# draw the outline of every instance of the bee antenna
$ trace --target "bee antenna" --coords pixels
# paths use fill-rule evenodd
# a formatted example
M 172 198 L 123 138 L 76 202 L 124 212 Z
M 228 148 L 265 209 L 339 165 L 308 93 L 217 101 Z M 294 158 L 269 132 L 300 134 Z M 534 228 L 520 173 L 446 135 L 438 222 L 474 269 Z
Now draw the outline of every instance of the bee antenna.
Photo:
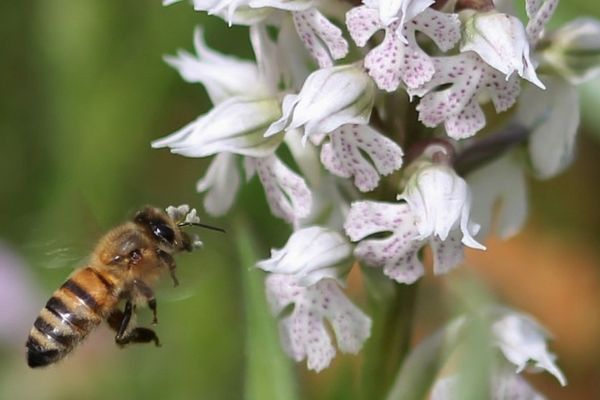
M 219 232 L 226 233 L 225 229 L 218 227 L 201 223 L 196 223 L 185 222 L 177 224 L 179 227 L 190 226 L 196 226 L 211 230 L 217 231 Z

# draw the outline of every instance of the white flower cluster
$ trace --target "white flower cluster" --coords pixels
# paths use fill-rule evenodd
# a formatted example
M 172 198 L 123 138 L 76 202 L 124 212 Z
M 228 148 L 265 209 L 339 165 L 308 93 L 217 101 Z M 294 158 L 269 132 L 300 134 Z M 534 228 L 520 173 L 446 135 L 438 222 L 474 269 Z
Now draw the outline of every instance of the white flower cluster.
M 543 30 L 559 0 L 526 0 L 527 24 L 500 9 L 468 9 L 458 0 L 439 8 L 433 0 L 366 0 L 353 8 L 341 0 L 193 0 L 194 9 L 221 17 L 231 24 L 247 25 L 256 62 L 222 54 L 207 47 L 200 27 L 194 34 L 195 55 L 184 51 L 164 58 L 187 82 L 199 82 L 205 87 L 214 107 L 175 133 L 151 143 L 154 148 L 168 147 L 171 152 L 189 157 L 214 157 L 205 175 L 197 184 L 197 191 L 205 193 L 204 206 L 209 215 L 224 215 L 233 205 L 244 173 L 247 181 L 257 175 L 273 215 L 287 221 L 294 230 L 285 246 L 257 265 L 270 273 L 266 280 L 267 294 L 274 314 L 280 316 L 281 338 L 288 353 L 298 361 L 306 358 L 310 369 L 321 370 L 327 366 L 336 352 L 324 321 L 328 320 L 340 351 L 356 353 L 370 334 L 371 321 L 341 291 L 353 255 L 366 266 L 383 267 L 383 273 L 399 283 L 412 284 L 424 274 L 421 249 L 428 245 L 432 249 L 434 274 L 444 274 L 462 262 L 464 246 L 484 250 L 480 242 L 492 227 L 492 211 L 499 198 L 503 205 L 498 230 L 505 236 L 517 232 L 526 217 L 525 169 L 530 163 L 538 176 L 549 177 L 561 171 L 572 157 L 579 110 L 573 86 L 600 72 L 600 23 L 589 20 L 584 24 L 571 24 L 555 33 Z M 522 100 L 507 118 L 527 132 L 504 151 L 467 172 L 456 169 L 460 155 L 483 148 L 495 135 L 476 135 L 491 117 L 515 107 L 520 94 Z M 409 125 L 407 97 L 418 103 L 413 108 L 422 126 Z M 520 146 L 527 147 L 530 160 L 518 159 Z M 362 193 L 375 191 L 377 201 L 361 199 Z M 538 76 L 537 66 L 543 66 L 548 75 Z M 293 162 L 280 150 L 285 146 L 292 155 Z M 576 60 L 577 54 L 595 59 Z M 165 6 L 178 0 L 164 0 Z

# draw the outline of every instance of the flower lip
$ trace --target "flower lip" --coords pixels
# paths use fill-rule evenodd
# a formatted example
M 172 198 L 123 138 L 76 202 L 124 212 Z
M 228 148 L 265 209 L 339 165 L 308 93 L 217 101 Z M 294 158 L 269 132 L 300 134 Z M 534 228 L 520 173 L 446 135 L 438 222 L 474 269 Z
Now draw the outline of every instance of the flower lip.
M 327 367 L 336 354 L 336 350 L 332 342 L 332 336 L 335 335 L 335 341 L 340 351 L 346 353 L 356 354 L 370 335 L 372 322 L 370 318 L 366 315 L 347 298 L 340 288 L 337 280 L 325 278 L 309 286 L 299 284 L 297 276 L 273 273 L 267 277 L 265 284 L 269 303 L 273 314 L 280 317 L 279 326 L 283 346 L 287 353 L 296 361 L 307 360 L 307 368 L 318 372 Z M 292 308 L 288 314 L 283 311 Z

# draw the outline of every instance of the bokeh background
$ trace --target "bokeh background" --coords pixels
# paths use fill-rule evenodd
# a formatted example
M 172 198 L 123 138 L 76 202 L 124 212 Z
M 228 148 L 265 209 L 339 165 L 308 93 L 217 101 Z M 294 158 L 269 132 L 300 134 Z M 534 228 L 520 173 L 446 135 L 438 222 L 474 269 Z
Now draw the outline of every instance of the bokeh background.
M 286 227 L 270 216 L 256 179 L 243 187 L 230 217 L 204 220 L 231 230 L 226 236 L 203 231 L 204 250 L 178 258 L 180 286 L 172 289 L 167 278 L 158 291 L 161 348 L 140 345 L 121 350 L 114 345 L 111 331 L 101 328 L 60 365 L 43 370 L 29 370 L 24 360 L 24 343 L 31 324 L 48 297 L 91 250 L 98 236 L 146 204 L 163 205 L 189 203 L 200 208 L 202 198 L 193 188 L 207 165 L 206 160 L 187 159 L 149 148 L 150 141 L 171 132 L 211 108 L 202 86 L 187 84 L 160 59 L 180 48 L 191 49 L 193 27 L 203 24 L 208 43 L 221 51 L 252 58 L 246 30 L 194 12 L 186 3 L 163 8 L 159 1 L 30 0 L 0 2 L 1 57 L 0 68 L 0 275 L 0 399 L 239 399 L 252 393 L 261 398 L 260 382 L 293 379 L 299 398 L 377 398 L 360 385 L 361 357 L 339 356 L 331 369 L 318 375 L 306 372 L 303 365 L 293 366 L 279 353 L 277 339 L 262 300 L 261 273 L 250 269 L 248 259 L 268 256 L 269 245 L 282 246 L 287 234 Z M 583 118 L 576 163 L 565 173 L 550 182 L 530 182 L 531 214 L 526 230 L 507 242 L 491 240 L 488 253 L 469 253 L 468 266 L 455 274 L 475 275 L 492 297 L 532 313 L 554 333 L 553 347 L 571 384 L 563 389 L 547 375 L 528 375 L 532 384 L 553 399 L 594 399 L 600 392 L 600 171 L 600 80 L 582 87 Z M 427 276 L 419 286 L 415 342 L 441 323 L 446 295 L 453 296 L 447 280 Z M 600 16 L 600 3 L 583 0 L 562 1 L 552 27 L 580 15 Z M 360 306 L 370 311 L 358 277 L 351 277 L 349 290 Z M 247 238 L 232 227 L 245 220 Z M 142 324 L 150 322 L 150 314 L 143 311 L 138 318 Z M 278 398 L 267 391 L 262 398 Z

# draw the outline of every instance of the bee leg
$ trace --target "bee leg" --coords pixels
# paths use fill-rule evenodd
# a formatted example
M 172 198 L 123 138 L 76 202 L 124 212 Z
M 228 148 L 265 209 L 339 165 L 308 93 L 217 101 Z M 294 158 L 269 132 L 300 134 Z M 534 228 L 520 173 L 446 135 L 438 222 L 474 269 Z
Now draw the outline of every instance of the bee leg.
M 175 260 L 174 259 L 170 254 L 166 252 L 161 250 L 157 250 L 158 257 L 161 259 L 164 264 L 166 264 L 169 270 L 170 274 L 171 277 L 175 287 L 179 285 L 179 282 L 175 274 L 176 266 Z
M 153 325 L 157 324 L 157 305 L 154 292 L 151 287 L 150 287 L 144 282 L 140 280 L 134 280 L 133 284 L 136 289 L 146 300 L 148 306 L 153 313 L 153 319 L 152 323 Z
M 118 332 L 115 337 L 116 344 L 122 347 L 130 343 L 145 343 L 153 341 L 157 347 L 160 347 L 160 342 L 158 337 L 154 331 L 147 328 L 137 327 L 128 332 L 127 330 L 134 307 L 131 301 L 127 301 L 124 311 L 117 310 L 110 314 L 107 320 L 111 328 Z
M 145 343 L 153 341 L 157 347 L 161 347 L 160 341 L 158 337 L 154 331 L 150 329 L 141 327 L 137 327 L 132 330 L 127 336 L 121 339 L 122 344 L 133 343 Z
M 112 312 L 107 319 L 109 326 L 117 332 L 115 337 L 115 341 L 118 345 L 122 346 L 128 343 L 124 340 L 126 331 L 132 316 L 133 310 L 133 305 L 131 301 L 127 301 L 125 305 L 125 309 L 126 310 L 122 311 L 118 309 Z

